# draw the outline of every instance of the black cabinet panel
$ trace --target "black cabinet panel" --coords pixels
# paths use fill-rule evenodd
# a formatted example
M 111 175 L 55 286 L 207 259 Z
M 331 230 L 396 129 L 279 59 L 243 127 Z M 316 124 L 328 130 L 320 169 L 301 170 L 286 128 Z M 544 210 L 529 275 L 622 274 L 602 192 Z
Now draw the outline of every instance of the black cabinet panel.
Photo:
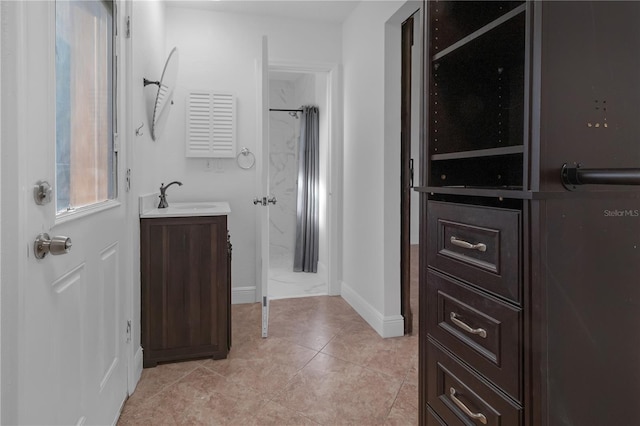
M 548 348 L 548 386 L 549 416 L 553 419 L 569 419 L 568 424 L 593 425 L 638 425 L 638 402 L 640 398 L 640 256 L 640 199 L 613 198 L 606 200 L 549 200 L 544 202 L 545 218 L 548 225 L 546 236 L 547 262 L 542 272 L 548 285 L 545 303 L 547 312 Z
M 557 177 L 557 171 L 564 162 L 579 162 L 586 168 L 640 168 L 640 122 L 638 118 L 640 107 L 640 29 L 640 2 L 636 1 L 549 1 L 542 6 L 541 51 L 542 82 L 541 87 L 540 124 L 544 133 L 540 138 L 540 170 L 531 170 L 535 174 L 540 173 L 541 190 L 565 191 Z M 625 191 L 632 188 L 623 186 L 592 186 L 578 190 Z

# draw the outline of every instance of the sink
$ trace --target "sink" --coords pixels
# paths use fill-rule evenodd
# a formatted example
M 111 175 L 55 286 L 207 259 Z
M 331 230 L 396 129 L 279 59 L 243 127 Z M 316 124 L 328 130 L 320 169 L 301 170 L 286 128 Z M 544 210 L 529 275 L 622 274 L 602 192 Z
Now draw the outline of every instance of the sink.
M 192 203 L 177 203 L 173 205 L 168 206 L 177 209 L 183 210 L 187 210 L 194 209 L 192 210 L 207 209 L 215 209 L 219 207 L 217 203 L 203 202 L 196 202 Z
M 157 194 L 152 194 L 141 197 L 140 208 L 140 218 L 184 217 L 205 216 L 212 216 L 227 215 L 231 212 L 229 203 L 225 201 L 208 201 L 186 202 L 171 202 L 170 199 L 168 208 L 157 208 Z

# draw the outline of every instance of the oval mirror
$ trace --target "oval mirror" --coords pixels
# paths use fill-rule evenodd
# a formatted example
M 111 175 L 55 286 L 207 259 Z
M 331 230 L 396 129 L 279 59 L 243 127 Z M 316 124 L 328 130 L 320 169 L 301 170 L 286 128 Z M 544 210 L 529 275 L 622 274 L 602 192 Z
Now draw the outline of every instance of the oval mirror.
M 152 82 L 158 85 L 158 89 L 156 98 L 151 126 L 151 136 L 154 141 L 161 135 L 169 113 L 169 104 L 170 106 L 177 78 L 178 68 L 178 50 L 174 47 L 170 53 L 165 64 L 160 82 Z

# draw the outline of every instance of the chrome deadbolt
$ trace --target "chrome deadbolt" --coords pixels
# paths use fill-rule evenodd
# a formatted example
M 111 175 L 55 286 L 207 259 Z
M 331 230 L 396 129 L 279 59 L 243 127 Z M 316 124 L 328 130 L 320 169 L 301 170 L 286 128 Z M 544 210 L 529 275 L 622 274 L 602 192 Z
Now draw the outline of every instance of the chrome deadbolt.
M 41 233 L 36 239 L 34 243 L 34 252 L 37 259 L 42 259 L 49 253 L 53 255 L 59 255 L 68 253 L 72 247 L 72 243 L 70 237 L 56 236 L 51 239 L 47 233 Z
M 53 189 L 47 181 L 42 180 L 37 182 L 34 186 L 34 198 L 37 205 L 44 205 L 52 201 L 52 197 Z

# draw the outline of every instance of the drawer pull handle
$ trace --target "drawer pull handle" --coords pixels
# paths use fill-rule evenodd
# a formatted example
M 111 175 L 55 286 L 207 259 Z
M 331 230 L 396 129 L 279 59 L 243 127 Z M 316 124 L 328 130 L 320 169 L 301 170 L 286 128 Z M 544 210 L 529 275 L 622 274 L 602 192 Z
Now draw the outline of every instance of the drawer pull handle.
M 451 321 L 460 328 L 469 333 L 473 334 L 478 335 L 483 338 L 487 338 L 487 333 L 485 329 L 481 328 L 477 328 L 475 329 L 471 327 L 467 324 L 459 319 L 457 314 L 451 311 L 450 316 Z
M 473 250 L 477 250 L 481 252 L 485 252 L 487 247 L 484 243 L 481 243 L 473 244 L 463 240 L 458 239 L 454 236 L 451 236 L 450 241 L 452 244 L 463 248 Z
M 450 389 L 450 398 L 466 415 L 475 420 L 479 420 L 483 424 L 487 424 L 487 419 L 485 415 L 481 413 L 474 413 L 461 401 L 456 397 L 456 391 L 452 386 Z

